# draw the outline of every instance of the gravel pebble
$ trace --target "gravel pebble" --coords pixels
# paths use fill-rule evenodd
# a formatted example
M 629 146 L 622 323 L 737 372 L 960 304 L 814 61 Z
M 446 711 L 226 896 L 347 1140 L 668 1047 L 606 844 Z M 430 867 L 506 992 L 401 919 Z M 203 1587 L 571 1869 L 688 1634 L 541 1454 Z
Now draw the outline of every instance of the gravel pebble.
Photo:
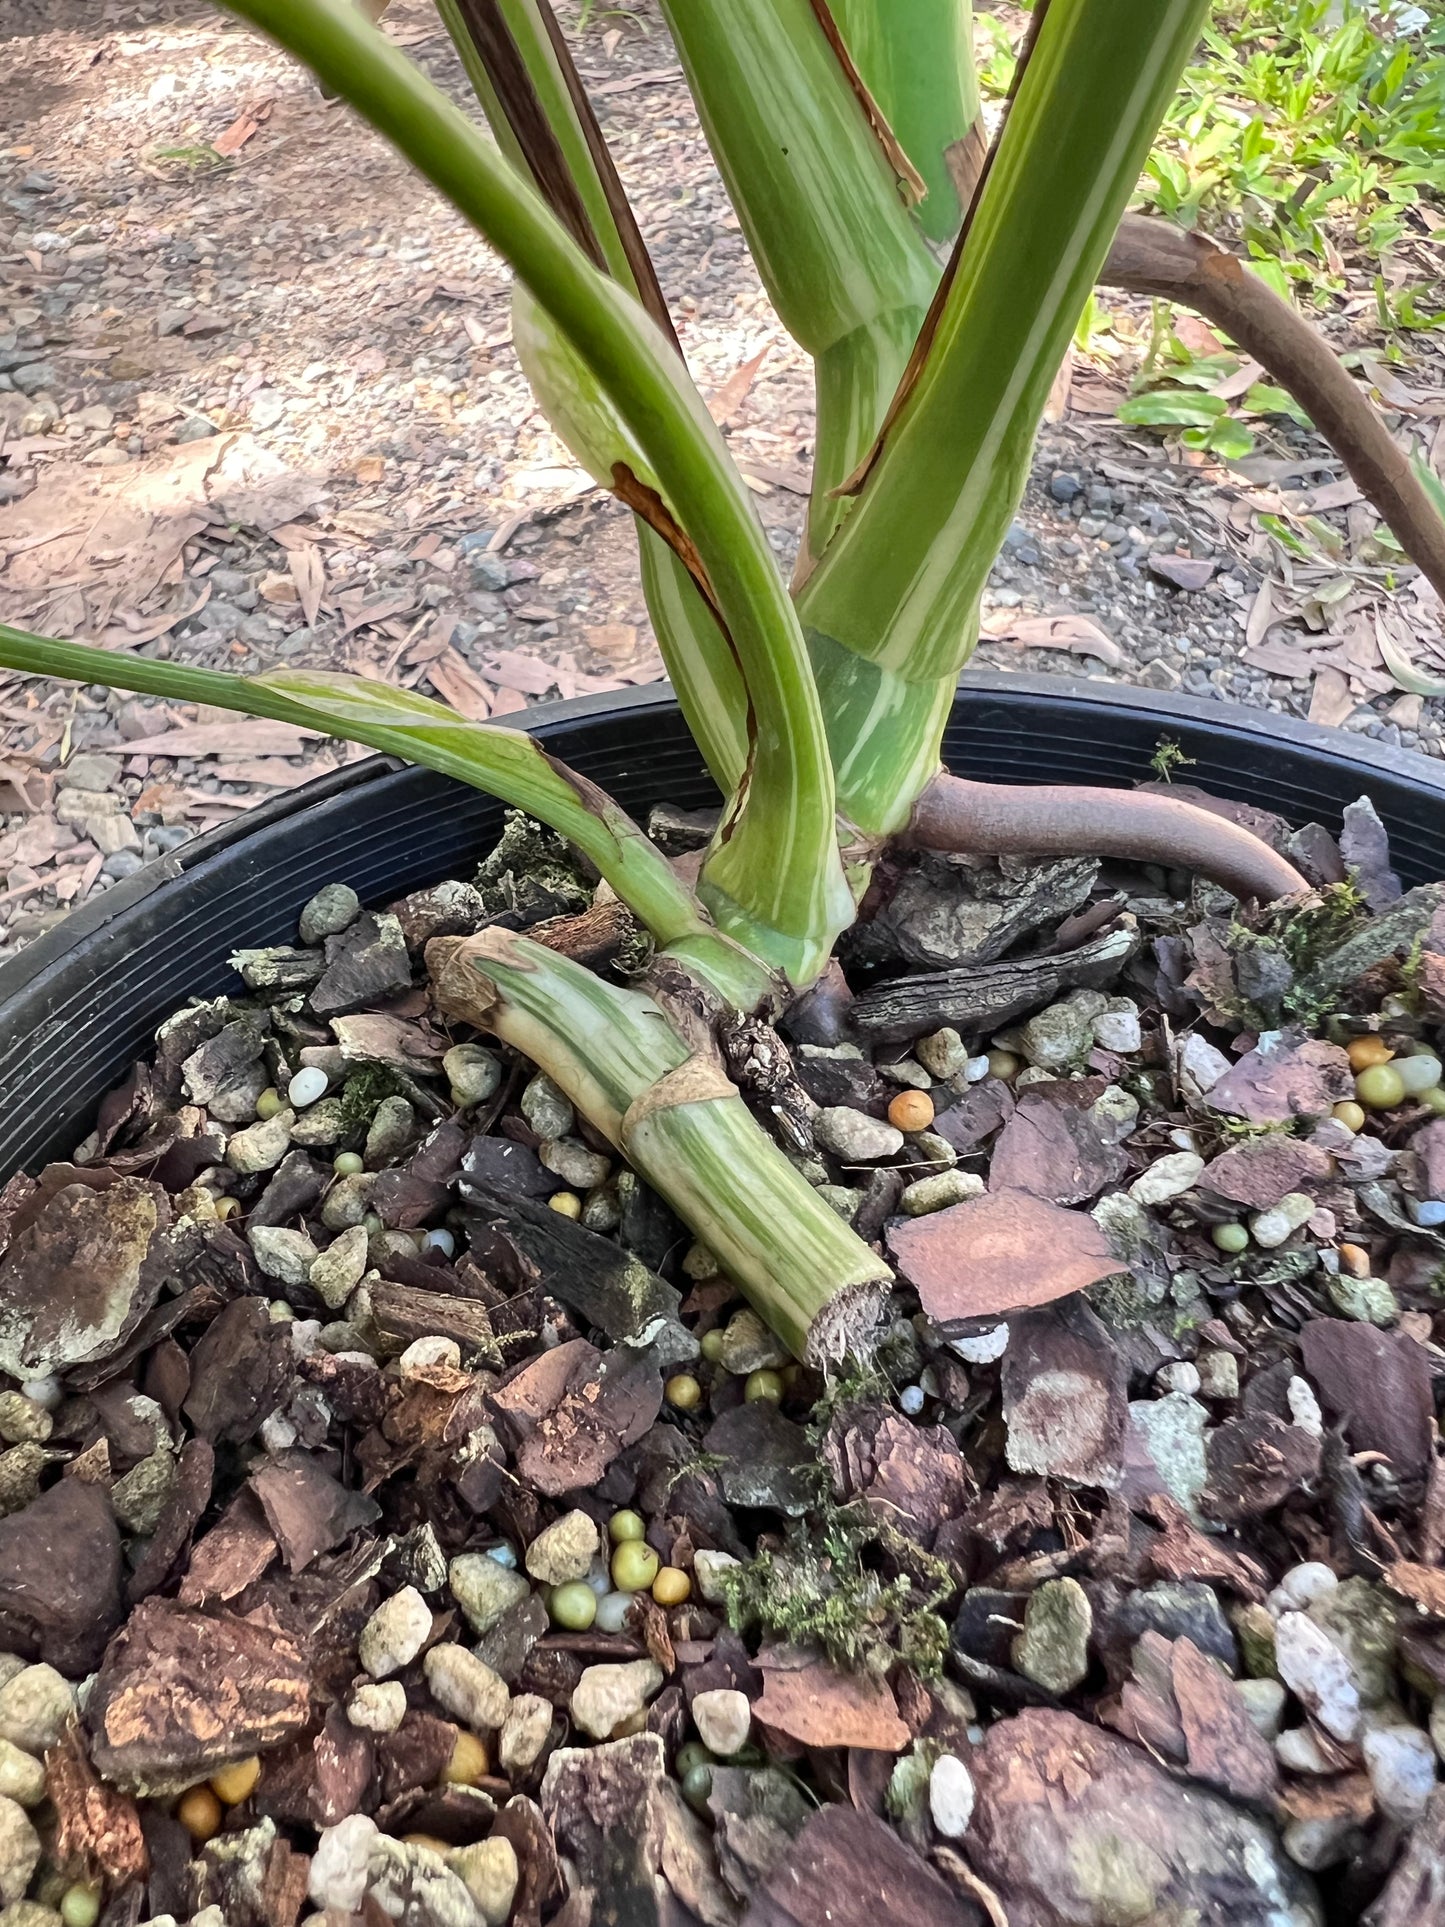
M 525 1563 L 528 1573 L 542 1585 L 557 1586 L 585 1578 L 598 1552 L 601 1541 L 597 1525 L 587 1513 L 576 1508 L 546 1528 L 532 1540 L 526 1550 Z
M 376 1680 L 382 1680 L 400 1671 L 417 1656 L 432 1631 L 433 1615 L 421 1593 L 414 1586 L 405 1586 L 382 1603 L 363 1626 L 358 1643 L 358 1655 L 362 1668 Z
M 358 1223 L 340 1232 L 328 1247 L 313 1259 L 308 1282 L 329 1310 L 338 1311 L 343 1307 L 365 1274 L 368 1260 L 368 1235 L 364 1226 Z
M 1276 1618 L 1285 1611 L 1305 1611 L 1317 1600 L 1338 1587 L 1340 1581 L 1332 1568 L 1320 1561 L 1305 1561 L 1288 1569 L 1268 1597 L 1266 1604 Z
M 1274 1207 L 1251 1214 L 1248 1220 L 1250 1231 L 1256 1243 L 1264 1249 L 1274 1249 L 1281 1245 L 1312 1216 L 1316 1208 L 1315 1201 L 1303 1192 L 1287 1193 Z
M 447 1867 L 461 1879 L 481 1914 L 486 1927 L 503 1927 L 511 1914 L 520 1877 L 518 1861 L 511 1841 L 499 1835 L 451 1851 L 446 1858 Z
M 309 1897 L 320 1910 L 334 1909 L 343 1915 L 358 1912 L 366 1889 L 370 1851 L 379 1831 L 374 1820 L 366 1815 L 358 1813 L 348 1816 L 335 1825 L 320 1831 L 317 1848 L 311 1860 L 308 1884 Z
M 22 1806 L 12 1799 L 0 1795 L 0 1902 L 8 1906 L 23 1899 L 41 1856 L 41 1840 Z
M 650 1658 L 637 1661 L 594 1665 L 585 1669 L 571 1697 L 571 1711 L 574 1723 L 595 1740 L 605 1740 L 620 1726 L 639 1714 L 663 1683 L 662 1670 Z
M 57 1743 L 75 1708 L 75 1691 L 72 1685 L 47 1663 L 24 1666 L 0 1687 L 0 1737 L 36 1756 L 40 1756 Z
M 510 1695 L 506 1683 L 490 1667 L 460 1645 L 442 1642 L 426 1654 L 424 1668 L 429 1690 L 444 1710 L 479 1732 L 494 1731 L 502 1725 L 506 1716 Z
M 1304 1612 L 1288 1611 L 1280 1615 L 1276 1629 L 1276 1665 L 1281 1679 L 1328 1732 L 1346 1743 L 1358 1737 L 1361 1723 L 1360 1690 L 1349 1661 L 1343 1651 Z
M 975 1805 L 975 1788 L 972 1776 L 964 1762 L 953 1754 L 944 1752 L 935 1761 L 929 1779 L 929 1806 L 934 1827 L 945 1839 L 960 1839 L 967 1833 Z
M 1129 1196 L 1143 1206 L 1157 1206 L 1176 1198 L 1192 1188 L 1204 1170 L 1205 1160 L 1194 1152 L 1182 1151 L 1165 1155 L 1153 1163 L 1129 1188 Z
M 548 1741 L 554 1716 L 554 1709 L 550 1701 L 536 1694 L 517 1694 L 512 1699 L 498 1737 L 498 1763 L 503 1773 L 513 1777 L 527 1772 L 539 1759 Z
M 696 1693 L 691 1704 L 692 1717 L 702 1743 L 716 1756 L 728 1758 L 740 1751 L 747 1741 L 751 1727 L 751 1705 L 745 1693 L 735 1689 L 715 1689 Z
M 1436 1782 L 1437 1758 L 1428 1734 L 1404 1723 L 1373 1726 L 1364 1732 L 1361 1744 L 1365 1763 L 1378 1804 L 1386 1817 L 1401 1827 L 1411 1827 L 1421 1818 Z
M 347 1706 L 347 1716 L 352 1725 L 364 1730 L 380 1734 L 395 1732 L 406 1716 L 407 1708 L 406 1690 L 399 1680 L 389 1679 L 364 1684 L 356 1688 Z
M 983 1194 L 986 1188 L 984 1178 L 974 1173 L 948 1170 L 915 1181 L 903 1190 L 900 1200 L 900 1208 L 905 1215 L 916 1217 L 929 1214 Z
M 889 1123 L 848 1106 L 833 1106 L 822 1109 L 813 1120 L 814 1141 L 818 1146 L 846 1163 L 874 1163 L 897 1154 L 903 1148 L 904 1134 Z

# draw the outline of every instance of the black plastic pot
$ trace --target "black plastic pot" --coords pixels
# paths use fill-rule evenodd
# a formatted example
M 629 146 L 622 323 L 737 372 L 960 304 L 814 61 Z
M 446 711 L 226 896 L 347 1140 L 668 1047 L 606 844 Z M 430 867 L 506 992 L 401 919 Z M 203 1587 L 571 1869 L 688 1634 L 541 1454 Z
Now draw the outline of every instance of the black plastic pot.
M 0 1179 L 68 1153 L 86 1130 L 99 1099 L 147 1049 L 156 1025 L 190 997 L 217 994 L 238 985 L 226 962 L 233 948 L 291 940 L 300 906 L 326 881 L 348 881 L 367 902 L 382 902 L 450 875 L 466 875 L 500 829 L 501 807 L 486 796 L 430 773 L 373 757 L 296 790 L 193 842 L 93 900 L 0 969 Z M 1187 780 L 1301 821 L 1337 826 L 1343 805 L 1367 792 L 1389 829 L 1396 865 L 1408 884 L 1445 877 L 1445 768 L 1422 757 L 1265 713 L 1098 683 L 980 673 L 965 676 L 945 745 L 950 767 L 981 780 L 1129 785 L 1143 778 L 1162 734 L 1194 760 Z M 668 692 L 656 687 L 531 710 L 524 722 L 549 750 L 598 783 L 636 816 L 662 800 L 693 808 L 716 797 Z

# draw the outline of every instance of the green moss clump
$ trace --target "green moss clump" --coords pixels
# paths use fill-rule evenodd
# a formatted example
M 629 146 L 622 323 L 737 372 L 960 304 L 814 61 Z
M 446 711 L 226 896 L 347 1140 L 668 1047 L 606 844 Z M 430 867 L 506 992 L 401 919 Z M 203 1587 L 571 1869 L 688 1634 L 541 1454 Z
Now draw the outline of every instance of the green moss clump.
M 767 1549 L 721 1577 L 730 1624 L 739 1632 L 756 1629 L 771 1638 L 818 1647 L 834 1665 L 848 1671 L 882 1675 L 901 1660 L 925 1678 L 939 1673 L 949 1645 L 948 1628 L 938 1609 L 955 1589 L 949 1567 L 897 1532 L 875 1521 L 861 1505 L 838 1507 L 829 1502 L 811 1523 L 794 1526 L 782 1546 Z M 900 1570 L 890 1579 L 878 1567 L 885 1558 L 896 1564 L 900 1554 L 922 1579 Z
M 489 916 L 515 918 L 525 925 L 556 915 L 577 913 L 590 904 L 593 890 L 565 839 L 518 811 L 508 810 L 501 838 L 476 871 L 475 883 Z

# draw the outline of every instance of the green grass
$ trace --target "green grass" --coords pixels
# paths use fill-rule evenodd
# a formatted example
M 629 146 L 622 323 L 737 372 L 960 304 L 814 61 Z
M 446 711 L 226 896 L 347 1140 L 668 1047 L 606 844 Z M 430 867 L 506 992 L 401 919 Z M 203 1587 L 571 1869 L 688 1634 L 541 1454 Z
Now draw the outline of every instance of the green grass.
M 1445 13 L 1436 6 L 1386 9 L 1352 0 L 1222 0 L 1155 145 L 1142 186 L 1141 200 L 1185 227 L 1199 227 L 1244 248 L 1278 286 L 1292 281 L 1321 299 L 1346 285 L 1347 257 L 1360 253 L 1377 264 L 1402 237 L 1429 232 L 1414 210 L 1422 203 L 1445 203 Z M 1386 290 L 1382 281 L 1378 295 L 1390 329 L 1434 325 L 1441 305 L 1428 288 Z M 997 22 L 985 14 L 981 79 L 985 95 L 1005 93 L 1015 64 L 1008 38 Z

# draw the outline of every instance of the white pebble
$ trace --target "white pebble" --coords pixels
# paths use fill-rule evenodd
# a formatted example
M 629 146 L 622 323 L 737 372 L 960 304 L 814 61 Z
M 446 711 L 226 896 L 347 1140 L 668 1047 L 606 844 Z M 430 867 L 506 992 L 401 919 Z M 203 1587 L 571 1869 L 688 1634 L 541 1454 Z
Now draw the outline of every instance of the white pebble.
M 1318 1439 L 1324 1437 L 1324 1423 L 1323 1414 L 1314 1390 L 1304 1378 L 1295 1375 L 1290 1380 L 1286 1389 L 1286 1395 L 1294 1424 Z
M 516 1570 L 518 1565 L 518 1556 L 516 1550 L 506 1542 L 501 1542 L 487 1549 L 486 1556 L 508 1570 Z
M 384 1734 L 395 1732 L 406 1715 L 407 1702 L 405 1689 L 399 1680 L 388 1679 L 364 1684 L 355 1689 L 346 1710 L 349 1722 L 359 1729 Z
M 1204 1169 L 1204 1159 L 1192 1151 L 1180 1151 L 1169 1154 L 1157 1160 L 1129 1186 L 1129 1196 L 1142 1205 L 1159 1205 L 1180 1196 L 1194 1186 Z
M 1274 1207 L 1251 1214 L 1248 1221 L 1252 1237 L 1261 1248 L 1270 1249 L 1280 1246 L 1313 1215 L 1317 1207 L 1314 1200 L 1304 1193 L 1287 1193 Z
M 735 1689 L 714 1689 L 696 1694 L 692 1703 L 692 1717 L 702 1743 L 719 1758 L 729 1758 L 741 1750 L 746 1743 L 751 1727 L 751 1705 L 745 1693 Z
M 1404 1724 L 1376 1726 L 1366 1731 L 1361 1742 L 1365 1763 L 1378 1804 L 1388 1819 L 1403 1827 L 1413 1826 L 1422 1816 L 1436 1782 L 1436 1756 L 1428 1735 L 1416 1727 Z
M 966 1833 L 972 1817 L 975 1803 L 975 1786 L 967 1766 L 955 1754 L 943 1753 L 935 1762 L 929 1778 L 929 1804 L 934 1827 L 944 1838 L 959 1839 Z
M 993 1363 L 1008 1349 L 1010 1326 L 1005 1322 L 975 1334 L 950 1341 L 951 1347 L 959 1357 L 970 1363 L 979 1364 Z
M 1338 1771 L 1336 1761 L 1324 1751 L 1313 1728 L 1307 1724 L 1278 1733 L 1275 1739 L 1274 1750 L 1281 1764 L 1294 1773 L 1316 1776 L 1328 1776 Z
M 370 1617 L 362 1629 L 358 1643 L 358 1654 L 362 1668 L 375 1679 L 383 1679 L 401 1670 L 417 1656 L 432 1630 L 433 1615 L 421 1593 L 414 1586 L 406 1586 L 383 1602 Z
M 21 1386 L 22 1394 L 36 1404 L 47 1410 L 54 1410 L 62 1400 L 64 1393 L 59 1377 L 48 1375 L 24 1380 Z
M 1347 1656 L 1314 1621 L 1301 1612 L 1286 1612 L 1280 1616 L 1276 1631 L 1276 1664 L 1280 1677 L 1332 1737 L 1348 1742 L 1357 1738 L 1362 1720 L 1359 1686 Z
M 1158 1374 L 1159 1381 L 1167 1391 L 1177 1392 L 1192 1397 L 1201 1390 L 1201 1375 L 1196 1365 L 1188 1361 L 1175 1361 L 1162 1368 Z
M 981 1082 L 989 1075 L 989 1057 L 985 1054 L 969 1058 L 966 1063 L 964 1073 L 966 1082 L 971 1085 Z
M 1124 1055 L 1138 1052 L 1142 1047 L 1142 1033 L 1139 1014 L 1136 1008 L 1122 1008 L 1106 1011 L 1094 1020 L 1093 1030 L 1095 1042 L 1100 1048 Z
M 1339 1578 L 1329 1566 L 1319 1561 L 1305 1561 L 1289 1569 L 1268 1597 L 1266 1603 L 1269 1611 L 1276 1618 L 1285 1611 L 1306 1611 L 1316 1600 L 1338 1588 Z
M 439 1251 L 448 1259 L 454 1256 L 456 1248 L 455 1236 L 448 1228 L 438 1227 L 426 1230 L 424 1237 L 424 1248 Z
M 1280 1681 L 1268 1678 L 1237 1680 L 1236 1687 L 1252 1723 L 1265 1739 L 1273 1741 L 1279 1734 L 1287 1693 Z
M 709 1549 L 698 1549 L 693 1555 L 693 1575 L 699 1596 L 705 1603 L 715 1605 L 724 1603 L 725 1594 L 722 1582 L 723 1575 L 739 1568 L 741 1561 L 725 1552 Z M 599 1624 L 602 1611 L 599 1606 Z
M 925 1404 L 925 1394 L 921 1385 L 913 1384 L 904 1388 L 899 1396 L 900 1409 L 907 1415 L 915 1416 L 922 1412 Z
M 569 1702 L 574 1724 L 595 1740 L 606 1740 L 617 1728 L 637 1715 L 662 1685 L 664 1676 L 660 1667 L 649 1658 L 625 1663 L 604 1663 L 585 1668 Z
M 1284 1828 L 1282 1843 L 1286 1854 L 1294 1863 L 1309 1871 L 1319 1871 L 1339 1863 L 1349 1856 L 1357 1835 L 1353 1823 L 1346 1817 L 1297 1821 Z
M 595 1630 L 614 1634 L 623 1632 L 627 1613 L 633 1602 L 634 1594 L 617 1591 L 605 1591 L 599 1599 L 594 1622 Z
M 370 1847 L 379 1830 L 370 1816 L 358 1813 L 346 1817 L 334 1826 L 321 1830 L 317 1849 L 310 1863 L 308 1892 L 312 1901 L 321 1910 L 334 1909 L 345 1915 L 359 1911 L 366 1888 Z
M 312 1105 L 325 1095 L 329 1087 L 329 1079 L 323 1070 L 315 1066 L 303 1066 L 290 1080 L 287 1087 L 287 1101 L 298 1109 Z
M 402 1353 L 398 1362 L 400 1375 L 403 1380 L 413 1378 L 426 1371 L 439 1367 L 459 1370 L 461 1365 L 461 1350 L 457 1341 L 441 1336 L 432 1336 L 415 1339 Z

